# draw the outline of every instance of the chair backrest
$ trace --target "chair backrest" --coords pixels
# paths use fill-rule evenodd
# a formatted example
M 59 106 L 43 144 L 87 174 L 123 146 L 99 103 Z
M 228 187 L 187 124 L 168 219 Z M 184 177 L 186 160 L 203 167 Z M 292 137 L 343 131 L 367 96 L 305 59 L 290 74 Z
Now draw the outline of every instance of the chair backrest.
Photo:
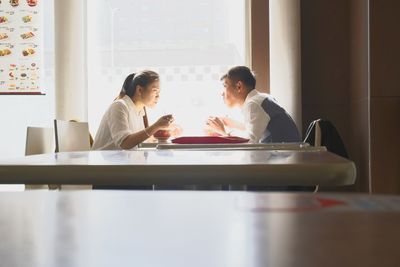
M 315 146 L 325 146 L 327 150 L 343 157 L 348 158 L 347 152 L 341 137 L 334 125 L 330 121 L 319 119 L 311 122 L 306 132 L 306 135 L 304 141 L 305 142 Z
M 27 127 L 26 142 L 25 151 L 25 155 L 30 155 L 50 153 L 54 152 L 54 132 L 52 128 L 36 127 Z
M 86 122 L 74 122 L 58 120 L 54 120 L 54 124 L 56 145 L 56 152 L 81 151 L 86 151 L 90 150 L 90 137 L 88 123 Z

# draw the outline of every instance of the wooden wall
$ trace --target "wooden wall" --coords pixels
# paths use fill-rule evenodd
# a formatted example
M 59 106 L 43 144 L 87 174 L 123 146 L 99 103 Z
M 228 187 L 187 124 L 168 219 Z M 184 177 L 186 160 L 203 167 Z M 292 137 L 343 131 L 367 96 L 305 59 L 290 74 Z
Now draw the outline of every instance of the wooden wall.
M 350 44 L 349 40 L 350 32 L 350 4 L 348 0 L 301 0 L 301 39 L 302 101 L 303 133 L 307 128 L 308 124 L 313 120 L 320 118 L 326 119 L 332 122 L 336 127 L 339 132 L 352 159 L 353 159 L 353 152 L 350 148 L 352 141 L 350 109 L 351 102 L 350 83 Z
M 369 100 L 368 56 L 368 1 L 364 0 L 352 0 L 350 6 L 350 61 L 350 127 L 351 133 L 349 145 L 349 149 L 351 153 L 352 160 L 356 162 L 358 175 L 357 188 L 359 191 L 370 192 L 370 170 L 369 166 L 370 152 L 370 137 Z
M 268 93 L 270 92 L 270 76 L 269 39 L 269 0 L 251 0 L 251 49 L 252 53 L 251 58 L 251 66 L 252 70 L 256 73 L 257 81 L 257 89 L 263 92 Z
M 370 87 L 371 141 L 371 182 L 372 192 L 377 193 L 400 193 L 400 115 L 400 7 L 400 1 L 396 0 L 370 0 Z
M 357 184 L 353 190 L 377 193 L 400 193 L 400 158 L 398 150 L 400 146 L 400 58 L 400 1 L 394 0 L 334 0 L 301 0 L 302 60 L 303 129 L 312 120 L 319 117 L 331 120 L 336 126 L 343 138 L 350 157 L 357 165 Z

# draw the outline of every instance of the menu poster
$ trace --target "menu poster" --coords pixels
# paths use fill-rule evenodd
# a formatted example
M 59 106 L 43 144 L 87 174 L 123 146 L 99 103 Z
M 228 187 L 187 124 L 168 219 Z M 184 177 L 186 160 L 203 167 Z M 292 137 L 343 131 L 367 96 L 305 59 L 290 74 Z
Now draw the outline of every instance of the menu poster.
M 43 89 L 41 86 L 43 63 L 42 13 L 41 0 L 0 0 L 0 94 L 43 94 Z

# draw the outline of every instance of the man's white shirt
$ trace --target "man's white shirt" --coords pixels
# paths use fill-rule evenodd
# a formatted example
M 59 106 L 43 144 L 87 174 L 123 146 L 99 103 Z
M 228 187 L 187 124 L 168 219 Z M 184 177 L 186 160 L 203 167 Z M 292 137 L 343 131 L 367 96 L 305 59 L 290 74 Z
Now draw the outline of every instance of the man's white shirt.
M 270 117 L 261 106 L 263 101 L 267 98 L 267 94 L 260 93 L 254 89 L 250 91 L 246 98 L 242 109 L 242 113 L 244 117 L 244 122 L 247 135 L 247 138 L 249 138 L 251 143 L 259 143 L 265 136 L 265 132 L 268 124 L 270 120 Z

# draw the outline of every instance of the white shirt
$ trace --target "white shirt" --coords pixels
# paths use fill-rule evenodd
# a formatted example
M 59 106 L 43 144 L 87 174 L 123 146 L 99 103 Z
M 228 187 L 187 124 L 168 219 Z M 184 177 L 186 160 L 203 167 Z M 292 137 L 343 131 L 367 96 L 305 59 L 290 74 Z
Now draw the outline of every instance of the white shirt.
M 144 121 L 143 123 L 144 110 L 137 111 L 135 105 L 129 96 L 124 96 L 124 97 L 113 102 L 104 115 L 101 122 L 95 138 L 92 150 L 117 150 L 122 149 L 121 144 L 126 137 L 131 134 L 140 131 L 144 129 Z
M 244 118 L 245 128 L 251 143 L 260 143 L 265 137 L 265 132 L 268 124 L 270 120 L 270 117 L 261 106 L 262 103 L 268 95 L 266 94 L 260 93 L 254 89 L 250 91 L 246 98 L 243 106 L 242 111 Z

